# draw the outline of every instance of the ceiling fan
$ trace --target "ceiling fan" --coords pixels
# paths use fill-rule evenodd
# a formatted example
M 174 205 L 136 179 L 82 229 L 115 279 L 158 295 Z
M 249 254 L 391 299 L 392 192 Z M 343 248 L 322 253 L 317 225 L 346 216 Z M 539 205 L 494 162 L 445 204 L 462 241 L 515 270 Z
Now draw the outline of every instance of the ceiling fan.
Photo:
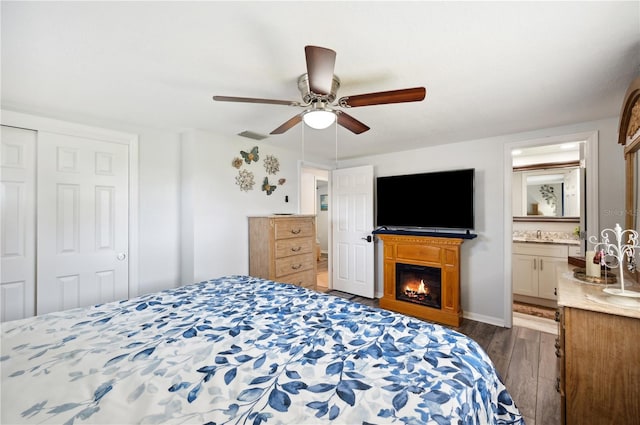
M 330 49 L 316 46 L 305 46 L 307 73 L 302 75 L 298 79 L 298 87 L 302 96 L 302 102 L 270 99 L 224 96 L 213 96 L 213 100 L 218 101 L 284 105 L 304 108 L 304 111 L 288 120 L 269 134 L 282 134 L 302 121 L 312 128 L 321 129 L 326 128 L 335 122 L 356 134 L 361 134 L 371 128 L 338 108 L 348 108 L 375 105 L 421 101 L 425 98 L 426 91 L 424 87 L 420 87 L 340 97 L 334 104 L 341 80 L 334 74 L 336 52 Z

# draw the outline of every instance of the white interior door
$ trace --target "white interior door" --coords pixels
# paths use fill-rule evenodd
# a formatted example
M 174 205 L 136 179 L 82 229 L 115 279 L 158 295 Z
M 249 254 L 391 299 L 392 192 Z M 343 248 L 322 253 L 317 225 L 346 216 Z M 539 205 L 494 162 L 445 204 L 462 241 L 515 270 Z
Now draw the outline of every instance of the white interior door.
M 1 213 L 0 220 L 1 224 L 0 303 L 0 321 L 13 320 L 33 316 L 35 312 L 35 160 L 36 132 L 12 127 L 1 126 Z
M 333 289 L 369 298 L 374 298 L 374 245 L 372 241 L 373 221 L 373 166 L 363 166 L 354 168 L 334 170 L 332 174 L 332 199 L 330 203 L 332 211 L 333 247 L 332 251 L 333 259 Z
M 37 270 L 38 279 L 37 314 L 128 298 L 128 145 L 86 138 L 39 131 L 37 153 L 38 167 L 37 224 L 38 228 L 37 249 L 38 253 Z

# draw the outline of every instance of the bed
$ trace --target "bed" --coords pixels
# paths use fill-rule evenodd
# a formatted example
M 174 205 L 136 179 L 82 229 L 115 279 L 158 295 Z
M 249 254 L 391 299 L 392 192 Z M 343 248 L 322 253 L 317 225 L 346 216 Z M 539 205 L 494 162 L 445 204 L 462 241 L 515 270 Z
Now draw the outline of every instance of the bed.
M 305 424 L 322 423 L 345 424 L 525 424 L 520 414 L 486 354 L 474 341 L 448 328 L 291 285 L 245 276 L 231 276 L 88 308 L 69 310 L 1 324 L 1 423 L 92 423 Z

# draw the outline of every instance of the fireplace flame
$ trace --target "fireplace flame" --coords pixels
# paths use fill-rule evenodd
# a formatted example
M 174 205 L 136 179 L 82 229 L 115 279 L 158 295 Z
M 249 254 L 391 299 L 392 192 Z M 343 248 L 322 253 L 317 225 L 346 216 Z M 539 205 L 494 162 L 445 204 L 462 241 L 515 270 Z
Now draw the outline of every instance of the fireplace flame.
M 425 287 L 424 279 L 423 281 L 421 278 L 420 284 L 417 290 L 417 293 L 423 295 L 429 294 L 428 293 L 428 288 Z
M 404 292 L 407 297 L 412 298 L 417 298 L 421 300 L 430 296 L 430 292 L 428 284 L 426 284 L 422 278 L 419 284 L 415 281 L 410 283 L 405 284 L 404 288 Z

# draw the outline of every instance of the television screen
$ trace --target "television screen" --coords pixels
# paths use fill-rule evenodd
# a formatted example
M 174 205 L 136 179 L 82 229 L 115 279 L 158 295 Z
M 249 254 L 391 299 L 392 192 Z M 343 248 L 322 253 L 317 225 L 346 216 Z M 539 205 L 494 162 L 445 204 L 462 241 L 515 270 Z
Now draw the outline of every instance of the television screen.
M 377 218 L 376 222 L 377 226 L 398 227 L 411 227 L 433 229 L 474 229 L 474 191 L 475 169 L 470 169 L 404 175 L 378 177 L 376 191 Z

